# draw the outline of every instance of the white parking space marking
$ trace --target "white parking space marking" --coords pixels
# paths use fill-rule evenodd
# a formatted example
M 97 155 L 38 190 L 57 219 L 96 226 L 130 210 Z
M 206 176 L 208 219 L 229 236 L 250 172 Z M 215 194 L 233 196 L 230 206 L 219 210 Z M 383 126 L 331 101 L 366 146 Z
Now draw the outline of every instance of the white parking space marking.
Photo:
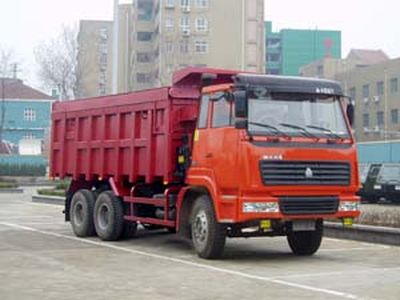
M 348 247 L 350 248 L 342 248 L 324 249 L 319 249 L 318 252 L 343 252 L 360 251 L 366 251 L 364 250 L 371 251 L 375 251 L 377 250 L 376 247 L 360 247 L 354 248 Z M 383 249 L 391 249 L 389 248 L 380 248 Z
M 296 274 L 290 275 L 271 277 L 274 279 L 290 279 L 288 278 L 298 279 L 312 277 L 332 276 L 339 275 L 352 275 L 368 273 L 376 274 L 377 273 L 383 273 L 393 271 L 399 271 L 400 267 L 394 267 L 392 268 L 368 268 L 361 270 L 351 271 L 347 271 L 325 272 L 312 273 Z
M 24 226 L 12 223 L 4 222 L 0 222 L 1 225 L 20 230 L 23 230 L 41 234 L 75 241 L 101 247 L 112 249 L 119 251 L 143 256 L 162 260 L 171 262 L 220 273 L 228 274 L 234 276 L 266 282 L 313 292 L 323 294 L 334 296 L 347 299 L 365 299 L 349 293 L 334 290 L 321 288 L 290 282 L 285 280 L 272 278 L 249 274 L 249 273 L 242 272 L 209 265 L 171 257 L 158 254 L 150 253 L 118 246 L 113 244 L 100 242 L 87 239 L 82 239 L 72 236 L 36 229 L 32 227 Z

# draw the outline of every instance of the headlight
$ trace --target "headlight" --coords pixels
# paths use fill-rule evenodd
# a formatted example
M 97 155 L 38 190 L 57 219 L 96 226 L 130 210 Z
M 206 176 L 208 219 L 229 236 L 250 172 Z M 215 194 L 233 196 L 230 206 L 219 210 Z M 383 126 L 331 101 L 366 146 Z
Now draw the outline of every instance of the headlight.
M 359 202 L 351 201 L 344 201 L 342 202 L 341 202 L 339 207 L 339 211 L 345 212 L 354 211 L 359 211 L 360 209 L 360 207 Z
M 276 202 L 244 202 L 243 205 L 243 212 L 246 213 L 278 213 L 279 211 L 279 204 Z

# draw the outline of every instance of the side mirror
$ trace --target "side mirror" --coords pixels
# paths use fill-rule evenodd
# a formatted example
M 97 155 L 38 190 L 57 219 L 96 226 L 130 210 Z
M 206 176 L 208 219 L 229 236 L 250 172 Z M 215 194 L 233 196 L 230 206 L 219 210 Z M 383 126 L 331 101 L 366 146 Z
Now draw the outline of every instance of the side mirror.
M 346 114 L 348 119 L 351 126 L 353 127 L 354 122 L 355 108 L 353 104 L 351 103 L 350 102 L 347 106 L 346 110 Z
M 247 118 L 248 112 L 248 105 L 247 92 L 245 91 L 235 91 L 233 94 L 235 106 L 235 117 L 238 118 Z

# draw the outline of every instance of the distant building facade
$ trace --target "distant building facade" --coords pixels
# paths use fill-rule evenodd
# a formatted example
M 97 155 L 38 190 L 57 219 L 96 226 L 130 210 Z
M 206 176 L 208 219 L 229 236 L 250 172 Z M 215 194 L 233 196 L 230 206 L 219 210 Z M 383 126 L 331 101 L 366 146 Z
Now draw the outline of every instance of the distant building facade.
M 118 26 L 117 79 L 118 85 L 117 92 L 125 92 L 169 85 L 174 71 L 190 66 L 223 68 L 259 72 L 263 73 L 265 69 L 264 16 L 264 0 L 259 0 L 134 0 L 132 4 L 119 4 L 118 19 L 114 21 Z M 95 57 L 99 47 L 87 37 L 98 33 L 102 26 L 108 28 L 109 36 L 112 35 L 112 23 L 89 21 L 81 22 L 80 44 L 85 45 L 87 50 L 81 53 L 92 53 L 92 58 L 86 68 L 91 75 L 86 75 L 83 85 L 84 96 L 94 96 L 99 94 L 97 90 L 99 74 L 94 71 L 98 69 L 98 61 Z M 111 65 L 107 65 L 107 94 L 111 87 L 112 69 Z M 111 37 L 108 46 L 108 62 L 111 64 L 113 58 Z
M 272 22 L 265 22 L 266 62 L 266 69 L 268 74 L 289 75 L 299 75 L 301 67 L 317 60 L 324 58 L 341 59 L 341 31 L 325 30 L 284 29 L 274 33 L 272 26 Z
M 360 142 L 400 139 L 400 62 L 400 58 L 387 61 L 360 68 L 356 68 L 350 71 L 337 75 L 336 78 L 341 81 L 345 89 L 350 97 L 355 100 L 356 108 L 356 120 L 355 124 L 357 140 Z
M 97 21 L 81 20 L 78 37 L 78 60 L 80 73 L 79 88 L 79 97 L 81 98 L 105 95 L 111 93 L 112 75 L 112 53 L 113 31 L 113 21 Z
M 343 73 L 348 72 L 356 68 L 361 68 L 369 66 L 389 60 L 389 57 L 381 50 L 359 49 L 352 49 L 348 55 L 345 59 L 337 59 L 329 57 L 324 58 L 313 62 L 300 68 L 300 75 L 307 77 L 313 77 L 329 79 L 336 79 L 337 75 Z
M 0 78 L 0 89 L 0 95 L 4 95 L 5 103 L 5 114 L 4 126 L 2 134 L 2 138 L 5 143 L 10 144 L 16 147 L 23 145 L 24 149 L 19 149 L 19 153 L 29 153 L 40 154 L 40 145 L 49 133 L 50 123 L 51 105 L 54 100 L 49 96 L 24 84 L 22 80 L 6 78 Z M 4 85 L 1 83 L 4 80 Z M 30 147 L 33 149 L 26 149 Z M 1 88 L 4 86 L 4 90 Z

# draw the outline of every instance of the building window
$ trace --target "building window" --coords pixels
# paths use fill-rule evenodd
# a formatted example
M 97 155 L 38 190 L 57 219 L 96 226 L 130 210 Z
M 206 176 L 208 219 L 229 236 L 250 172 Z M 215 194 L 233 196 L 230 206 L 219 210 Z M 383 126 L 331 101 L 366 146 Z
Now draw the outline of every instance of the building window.
M 165 25 L 166 29 L 170 31 L 173 30 L 174 26 L 174 19 L 170 17 L 167 17 L 165 21 Z
M 363 98 L 366 99 L 369 97 L 369 85 L 363 85 L 362 92 L 363 94 Z
M 140 41 L 151 41 L 152 39 L 152 32 L 138 32 L 137 35 L 137 40 Z
M 28 140 L 32 140 L 36 138 L 34 134 L 30 133 L 28 133 L 24 135 L 23 139 Z
M 146 83 L 150 81 L 151 81 L 151 74 L 149 73 L 137 73 L 137 78 L 136 78 L 138 83 Z
M 363 126 L 364 128 L 368 128 L 369 126 L 369 115 L 368 113 L 364 113 L 363 116 Z
M 204 41 L 195 41 L 195 52 L 198 53 L 203 54 L 208 53 L 208 42 Z
M 138 0 L 138 19 L 141 21 L 151 21 L 151 20 L 153 16 L 153 1 L 143 0 Z
M 391 110 L 391 122 L 394 124 L 398 124 L 399 122 L 399 113 L 398 109 L 395 109 Z
M 209 3 L 209 1 L 207 0 L 196 0 L 196 7 L 199 8 L 207 8 Z
M 165 44 L 165 52 L 168 53 L 172 53 L 174 49 L 174 47 L 173 42 L 169 41 L 168 40 Z
M 175 5 L 175 0 L 166 0 L 166 7 L 174 7 Z
M 357 99 L 356 98 L 356 88 L 354 87 L 349 90 L 350 98 L 353 100 Z
M 378 83 L 377 81 L 377 95 L 380 96 L 384 95 L 384 83 L 383 81 L 379 81 Z
M 319 65 L 317 68 L 317 76 L 320 78 L 324 77 L 324 67 L 323 65 Z
M 190 53 L 189 52 L 189 42 L 186 40 L 182 40 L 180 43 L 180 52 L 184 54 Z
M 268 54 L 267 60 L 269 61 L 267 62 L 280 62 L 280 54 L 279 54 L 273 53 L 275 54 Z
M 137 62 L 142 63 L 148 63 L 152 61 L 152 55 L 151 53 L 143 52 L 141 53 L 137 53 L 136 57 Z
M 100 28 L 99 32 L 100 38 L 102 41 L 106 41 L 108 38 L 108 32 L 107 28 Z
M 36 121 L 36 111 L 34 109 L 30 108 L 25 108 L 24 111 L 24 120 L 27 121 Z
M 182 31 L 186 30 L 190 30 L 190 17 L 188 16 L 183 16 L 182 18 L 181 16 L 180 22 L 180 26 Z
M 196 18 L 196 30 L 199 31 L 204 32 L 208 31 L 208 21 L 207 19 L 203 17 L 198 17 L 200 18 Z
M 100 84 L 99 87 L 99 95 L 106 95 L 106 88 L 105 84 Z
M 379 111 L 378 113 L 377 111 L 377 124 L 380 128 L 381 127 L 384 125 L 384 113 L 383 111 Z
M 392 78 L 390 82 L 390 90 L 392 94 L 395 93 L 399 92 L 398 91 L 398 78 Z
M 186 9 L 190 9 L 190 0 L 180 0 L 180 4 L 181 8 Z

